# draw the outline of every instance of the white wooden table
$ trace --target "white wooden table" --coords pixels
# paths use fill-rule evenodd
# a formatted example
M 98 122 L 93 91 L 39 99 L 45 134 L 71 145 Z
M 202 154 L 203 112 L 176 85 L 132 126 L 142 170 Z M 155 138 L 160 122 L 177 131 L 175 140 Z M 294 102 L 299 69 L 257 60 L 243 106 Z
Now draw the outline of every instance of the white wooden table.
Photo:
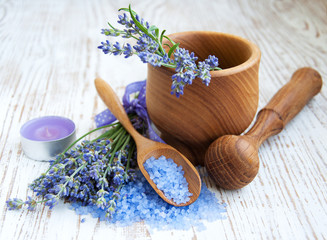
M 94 128 L 93 117 L 106 108 L 97 95 L 93 83 L 94 78 L 100 76 L 111 83 L 121 97 L 128 82 L 146 79 L 146 65 L 141 63 L 137 57 L 128 59 L 104 55 L 96 48 L 104 38 L 100 33 L 101 28 L 106 28 L 106 21 L 115 22 L 117 18 L 117 9 L 128 6 L 130 1 L 30 0 L 0 0 L 0 195 L 0 239 L 211 239 L 327 239 L 327 91 L 325 87 L 280 134 L 269 139 L 262 146 L 259 153 L 261 165 L 257 178 L 249 185 L 241 190 L 233 191 L 211 188 L 220 200 L 228 204 L 226 218 L 206 225 L 208 230 L 200 231 L 193 229 L 186 231 L 152 231 L 147 225 L 140 223 L 124 228 L 106 224 L 88 216 L 85 223 L 80 222 L 81 218 L 62 204 L 50 210 L 46 207 L 40 207 L 35 211 L 8 211 L 5 202 L 9 197 L 27 197 L 27 185 L 47 168 L 47 163 L 34 161 L 24 156 L 21 149 L 19 131 L 22 124 L 35 117 L 50 115 L 59 115 L 67 117 L 77 122 L 77 136 Z M 327 0 L 249 1 L 240 0 L 222 1 L 205 0 L 199 1 L 147 1 L 132 1 L 133 8 L 147 20 L 170 33 L 191 30 L 207 30 L 231 33 L 244 37 L 256 43 L 262 51 L 260 71 L 260 97 L 259 108 L 263 107 L 279 88 L 288 81 L 292 73 L 299 67 L 308 66 L 318 69 L 325 81 L 327 77 Z

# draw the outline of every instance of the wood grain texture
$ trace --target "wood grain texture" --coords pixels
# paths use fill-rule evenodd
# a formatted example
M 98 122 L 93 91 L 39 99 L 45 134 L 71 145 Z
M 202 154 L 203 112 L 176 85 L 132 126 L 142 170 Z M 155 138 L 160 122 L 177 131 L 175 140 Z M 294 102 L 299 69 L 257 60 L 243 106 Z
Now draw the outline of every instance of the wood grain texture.
M 194 53 L 203 62 L 210 54 L 217 56 L 222 64 L 218 65 L 224 70 L 210 72 L 211 76 L 210 87 L 205 86 L 199 78 L 194 79 L 192 85 L 186 85 L 184 92 L 179 98 L 171 94 L 172 75 L 176 73 L 174 69 L 162 67 L 158 68 L 148 65 L 148 79 L 146 92 L 147 108 L 151 119 L 160 131 L 164 140 L 179 150 L 196 165 L 204 165 L 204 155 L 210 144 L 219 137 L 228 134 L 240 134 L 249 126 L 253 119 L 257 109 L 259 93 L 258 84 L 258 72 L 261 53 L 257 46 L 245 39 L 229 34 L 206 31 L 192 31 L 173 34 L 169 36 L 173 41 L 181 43 L 180 46 Z
M 217 185 L 225 189 L 238 189 L 244 187 L 253 181 L 257 174 L 259 169 L 259 163 L 258 152 L 259 148 L 264 141 L 271 136 L 280 133 L 288 122 L 296 116 L 300 112 L 310 99 L 320 92 L 322 85 L 322 80 L 320 74 L 312 68 L 305 67 L 298 70 L 294 73 L 290 81 L 286 84 L 278 91 L 264 108 L 259 112 L 255 122 L 251 129 L 245 134 L 241 136 L 229 135 L 222 136 L 213 142 L 209 147 L 205 156 L 205 165 L 209 174 Z
M 147 66 L 135 58 L 126 59 L 104 55 L 96 48 L 105 38 L 99 34 L 101 28 L 107 27 L 107 21 L 114 23 L 117 19 L 117 9 L 126 6 L 131 2 L 134 9 L 147 20 L 170 33 L 185 31 L 213 31 L 230 33 L 246 38 L 258 45 L 262 53 L 259 71 L 259 110 L 287 82 L 291 74 L 300 67 L 309 66 L 320 72 L 324 80 L 327 76 L 326 60 L 327 52 L 327 4 L 325 0 L 252 1 L 248 0 L 212 1 L 207 0 L 123 1 L 86 0 L 46 1 L 1 0 L 0 5 L 0 200 L 0 239 L 101 239 L 105 238 L 122 239 L 327 239 L 327 162 L 327 91 L 324 85 L 320 93 L 306 105 L 296 118 L 288 124 L 284 131 L 264 142 L 259 150 L 260 168 L 258 175 L 251 184 L 241 190 L 229 191 L 215 188 L 214 184 L 206 177 L 205 182 L 216 193 L 217 197 L 228 204 L 226 219 L 209 223 L 203 221 L 207 229 L 202 232 L 194 228 L 187 231 L 157 231 L 142 223 L 123 228 L 103 223 L 89 216 L 78 217 L 66 204 L 61 204 L 51 211 L 46 207 L 40 207 L 35 211 L 8 211 L 4 203 L 8 197 L 25 197 L 30 194 L 26 186 L 47 169 L 47 163 L 34 161 L 25 157 L 21 150 L 19 132 L 21 125 L 31 118 L 48 115 L 61 115 L 76 121 L 78 136 L 94 128 L 93 117 L 105 108 L 92 84 L 96 76 L 108 80 L 121 97 L 128 83 L 146 78 Z M 84 217 L 86 222 L 79 222 Z
M 130 134 L 133 138 L 137 147 L 137 160 L 138 166 L 144 176 L 158 195 L 168 203 L 175 206 L 186 206 L 195 202 L 200 195 L 201 187 L 201 180 L 198 172 L 190 161 L 185 156 L 169 145 L 146 138 L 136 131 L 129 119 L 125 110 L 114 90 L 103 79 L 97 78 L 95 81 L 95 85 L 99 95 L 112 113 L 120 122 Z M 184 176 L 189 184 L 189 192 L 193 194 L 188 202 L 179 204 L 170 199 L 165 196 L 164 192 L 160 190 L 150 177 L 148 173 L 145 169 L 144 164 L 149 158 L 154 157 L 157 159 L 164 155 L 167 159 L 171 158 L 178 166 L 182 166 L 184 172 Z

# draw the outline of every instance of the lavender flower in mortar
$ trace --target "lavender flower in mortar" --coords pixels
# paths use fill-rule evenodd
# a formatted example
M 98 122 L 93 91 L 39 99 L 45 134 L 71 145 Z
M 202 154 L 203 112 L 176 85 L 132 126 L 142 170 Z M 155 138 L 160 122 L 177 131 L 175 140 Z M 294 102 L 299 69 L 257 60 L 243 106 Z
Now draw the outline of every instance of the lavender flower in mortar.
M 143 19 L 131 9 L 131 5 L 129 8 L 122 8 L 118 11 L 126 11 L 122 15 L 118 15 L 119 20 L 117 22 L 124 27 L 123 31 L 114 27 L 108 22 L 110 29 L 102 29 L 101 33 L 107 36 L 116 37 L 131 38 L 136 40 L 136 44 L 132 47 L 128 42 L 121 47 L 118 42 L 112 44 L 107 40 L 97 47 L 102 50 L 104 54 L 123 55 L 127 58 L 134 55 L 137 55 L 143 63 L 148 63 L 155 67 L 165 66 L 163 67 L 175 68 L 176 73 L 172 77 L 171 93 L 176 95 L 178 97 L 184 93 L 184 87 L 191 84 L 195 78 L 200 78 L 205 85 L 209 85 L 211 78 L 210 71 L 215 70 L 221 70 L 218 66 L 218 58 L 210 55 L 207 59 L 201 62 L 196 62 L 198 59 L 193 52 L 190 54 L 188 50 L 179 47 L 179 43 L 175 43 L 172 39 L 165 35 L 165 29 L 160 33 L 159 29 L 155 25 L 151 25 Z M 163 40 L 165 37 L 171 44 L 163 44 Z M 168 52 L 165 51 L 163 45 L 168 47 Z M 126 12 L 130 15 L 129 17 Z

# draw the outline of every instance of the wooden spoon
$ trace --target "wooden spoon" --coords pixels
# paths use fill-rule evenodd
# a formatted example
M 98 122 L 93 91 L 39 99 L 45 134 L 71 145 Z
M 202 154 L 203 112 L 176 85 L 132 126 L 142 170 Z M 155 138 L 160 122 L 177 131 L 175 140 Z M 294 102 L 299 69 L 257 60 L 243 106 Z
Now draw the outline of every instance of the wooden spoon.
M 301 68 L 294 73 L 290 81 L 279 90 L 265 107 L 258 113 L 256 121 L 253 127 L 243 136 L 227 135 L 219 138 L 210 145 L 205 156 L 205 165 L 209 174 L 218 186 L 227 189 L 238 189 L 243 187 L 250 183 L 256 176 L 259 168 L 259 163 L 258 150 L 261 144 L 269 137 L 282 131 L 285 126 L 306 104 L 309 100 L 319 92 L 322 86 L 322 79 L 318 72 L 310 68 Z
M 189 160 L 174 148 L 166 144 L 153 141 L 144 137 L 135 130 L 128 117 L 119 99 L 111 87 L 104 80 L 97 78 L 95 81 L 95 85 L 98 93 L 104 102 L 110 110 L 130 134 L 136 143 L 137 149 L 137 160 L 139 168 L 144 176 L 153 188 L 159 195 L 163 199 L 168 203 L 175 206 L 186 206 L 194 202 L 199 196 L 201 189 L 201 180 L 198 172 Z M 182 166 L 184 172 L 184 176 L 189 184 L 189 192 L 193 194 L 187 203 L 178 204 L 167 198 L 162 191 L 158 189 L 155 183 L 151 179 L 149 175 L 143 166 L 144 162 L 152 156 L 156 158 L 156 159 L 163 155 L 168 159 L 169 158 L 173 159 L 178 166 Z

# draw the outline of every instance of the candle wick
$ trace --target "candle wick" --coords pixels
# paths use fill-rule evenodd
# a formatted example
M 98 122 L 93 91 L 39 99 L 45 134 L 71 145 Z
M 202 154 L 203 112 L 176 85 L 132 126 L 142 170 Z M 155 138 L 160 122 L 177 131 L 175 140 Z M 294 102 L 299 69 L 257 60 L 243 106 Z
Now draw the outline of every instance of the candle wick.
M 45 129 L 46 133 L 46 137 L 51 137 L 52 135 L 49 130 L 47 126 Z

